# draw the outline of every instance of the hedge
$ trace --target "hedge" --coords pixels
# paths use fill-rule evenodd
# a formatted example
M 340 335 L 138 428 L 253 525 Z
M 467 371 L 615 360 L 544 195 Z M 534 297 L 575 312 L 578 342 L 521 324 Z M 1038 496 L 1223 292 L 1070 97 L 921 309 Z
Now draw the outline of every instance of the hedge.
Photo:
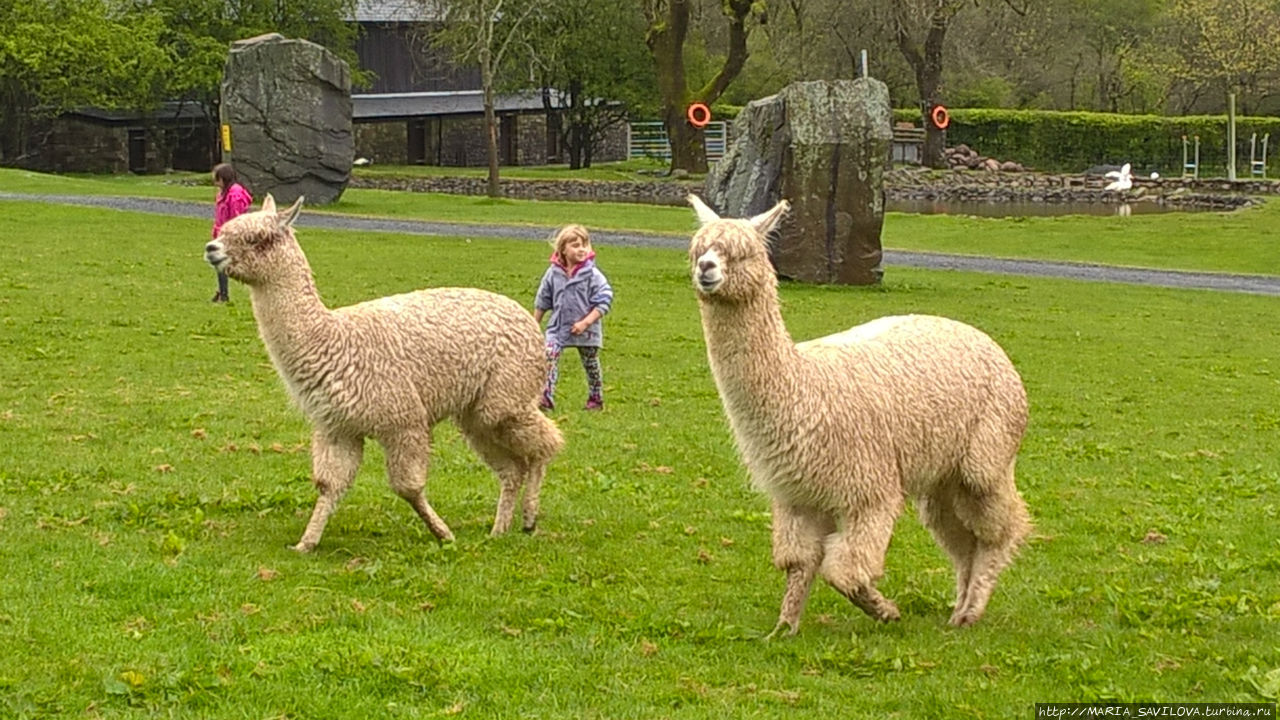
M 966 145 L 985 156 L 1015 161 L 1039 170 L 1079 172 L 1093 165 L 1131 163 L 1137 171 L 1147 172 L 1155 170 L 1167 175 L 1181 175 L 1183 159 L 1183 136 L 1200 138 L 1201 176 L 1209 169 L 1220 176 L 1226 173 L 1227 116 L 1182 116 L 1126 115 L 1094 112 L 986 109 L 950 109 L 950 124 L 947 130 L 947 146 Z M 1271 133 L 1267 161 L 1269 178 L 1280 175 L 1277 146 L 1280 142 L 1280 117 L 1236 116 L 1237 178 L 1250 177 L 1250 136 L 1257 132 L 1259 148 L 1264 134 Z M 895 109 L 894 121 L 921 123 L 918 109 Z

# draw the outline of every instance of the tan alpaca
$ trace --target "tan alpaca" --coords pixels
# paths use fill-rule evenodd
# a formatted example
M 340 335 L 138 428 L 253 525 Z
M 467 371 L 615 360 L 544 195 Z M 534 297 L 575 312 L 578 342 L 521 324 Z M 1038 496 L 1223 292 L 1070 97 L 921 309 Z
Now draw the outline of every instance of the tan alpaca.
M 542 334 L 528 311 L 512 299 L 482 290 L 458 288 L 431 289 L 386 297 L 332 310 L 326 308 L 316 290 L 308 262 L 291 229 L 303 199 L 279 213 L 270 194 L 260 210 L 231 219 L 206 249 L 206 259 L 216 268 L 248 286 L 258 329 L 273 363 L 293 399 L 313 424 L 312 450 L 313 480 L 320 493 L 308 526 L 295 549 L 306 553 L 318 544 L 328 518 L 356 476 L 367 436 L 376 439 L 385 449 L 389 483 L 396 493 L 409 502 L 437 539 L 453 540 L 452 532 L 427 502 L 423 491 L 430 453 L 431 427 L 442 418 L 451 418 L 484 461 L 499 475 L 501 488 L 492 535 L 509 530 L 517 495 L 523 486 L 523 529 L 535 528 L 541 484 L 548 464 L 564 444 L 558 429 L 536 407 L 546 374 Z
M 908 495 L 916 501 L 922 521 L 954 561 L 957 590 L 952 625 L 971 625 L 982 616 L 998 577 L 1029 530 L 1028 513 L 1014 483 L 1015 458 L 1027 424 L 1027 401 L 1020 377 L 1001 348 L 978 329 L 944 318 L 928 316 L 887 317 L 820 339 L 794 345 L 780 317 L 775 274 L 767 255 L 766 237 L 789 208 L 786 200 L 751 220 L 721 219 L 695 196 L 688 197 L 703 224 L 691 241 L 690 257 L 711 368 L 741 455 L 755 485 L 772 497 L 774 564 L 788 575 L 776 634 L 785 626 L 794 635 L 815 574 L 819 573 L 858 607 L 882 622 L 899 618 L 898 608 L 876 590 L 895 521 Z

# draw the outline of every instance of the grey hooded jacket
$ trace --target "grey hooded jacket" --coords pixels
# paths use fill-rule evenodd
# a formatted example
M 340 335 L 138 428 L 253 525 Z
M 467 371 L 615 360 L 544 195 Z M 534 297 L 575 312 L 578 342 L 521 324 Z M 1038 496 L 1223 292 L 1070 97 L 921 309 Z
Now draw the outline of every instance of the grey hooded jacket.
M 572 335 L 571 326 L 586 315 L 593 308 L 598 309 L 602 316 L 609 313 L 613 299 L 613 291 L 606 277 L 596 266 L 593 259 L 588 259 L 578 266 L 572 276 L 559 264 L 552 263 L 543 276 L 535 300 L 535 308 L 550 312 L 546 333 L 547 341 L 562 346 L 584 346 L 599 347 L 603 346 L 602 321 L 598 320 L 580 335 Z

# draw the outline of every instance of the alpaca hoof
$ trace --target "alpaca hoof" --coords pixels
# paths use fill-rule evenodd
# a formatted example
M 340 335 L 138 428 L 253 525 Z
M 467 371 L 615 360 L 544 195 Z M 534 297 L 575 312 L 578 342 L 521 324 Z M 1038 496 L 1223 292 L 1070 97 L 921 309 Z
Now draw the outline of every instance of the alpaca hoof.
M 785 621 L 779 621 L 772 631 L 762 638 L 764 642 L 769 642 L 779 637 L 792 637 L 797 634 L 799 625 L 798 620 L 794 625 Z M 785 633 L 781 632 L 785 629 Z
M 980 615 L 970 612 L 963 612 L 957 611 L 951 617 L 949 621 L 950 625 L 956 627 L 966 627 L 974 625 L 980 619 Z
M 875 619 L 883 623 L 895 622 L 900 620 L 900 612 L 895 605 L 890 604 L 886 607 L 881 609 L 880 612 L 875 615 Z
M 285 546 L 301 554 L 305 554 L 311 552 L 314 548 L 316 544 L 309 544 L 301 541 L 296 544 Z
M 526 534 L 533 534 L 537 529 L 535 521 L 534 523 L 530 523 L 522 527 L 522 532 Z

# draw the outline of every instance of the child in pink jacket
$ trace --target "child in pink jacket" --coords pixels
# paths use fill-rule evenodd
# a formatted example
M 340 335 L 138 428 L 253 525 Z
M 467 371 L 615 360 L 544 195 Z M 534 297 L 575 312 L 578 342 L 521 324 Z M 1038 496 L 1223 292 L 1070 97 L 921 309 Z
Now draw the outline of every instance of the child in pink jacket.
M 220 163 L 213 168 L 212 173 L 213 184 L 217 189 L 212 237 L 216 240 L 223 224 L 229 220 L 245 212 L 252 203 L 252 197 L 238 181 L 238 174 L 230 164 Z M 228 301 L 228 277 L 220 270 L 217 274 L 218 289 L 212 300 L 215 303 Z

